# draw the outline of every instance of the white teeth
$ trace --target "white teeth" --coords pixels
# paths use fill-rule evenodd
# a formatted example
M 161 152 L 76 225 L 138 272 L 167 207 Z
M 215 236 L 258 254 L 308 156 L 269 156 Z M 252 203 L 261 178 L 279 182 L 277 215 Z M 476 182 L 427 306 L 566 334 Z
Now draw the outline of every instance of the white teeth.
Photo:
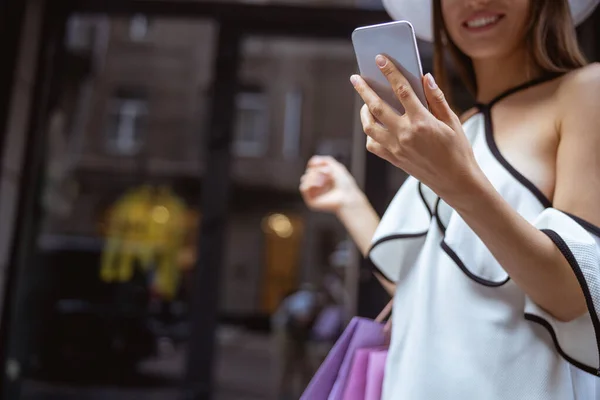
M 499 16 L 495 16 L 491 17 L 487 17 L 479 18 L 468 21 L 467 22 L 467 26 L 471 28 L 478 28 L 490 25 L 498 21 L 499 20 Z

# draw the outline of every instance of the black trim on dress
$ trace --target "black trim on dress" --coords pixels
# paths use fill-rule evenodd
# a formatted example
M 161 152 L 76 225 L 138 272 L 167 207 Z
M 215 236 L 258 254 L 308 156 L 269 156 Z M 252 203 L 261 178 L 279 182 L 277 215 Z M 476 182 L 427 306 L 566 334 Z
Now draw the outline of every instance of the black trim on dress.
M 562 212 L 566 215 L 568 216 L 580 225 L 586 230 L 597 237 L 600 238 L 600 227 L 597 226 L 573 214 L 567 212 L 561 211 Z
M 428 231 L 427 229 L 427 231 L 415 233 L 399 234 L 394 234 L 382 237 L 372 244 L 370 249 L 368 253 L 369 254 L 372 252 L 374 248 L 385 242 L 398 239 L 408 239 L 422 237 L 427 235 Z
M 593 325 L 596 338 L 597 351 L 600 361 L 600 320 L 588 285 L 586 279 L 576 258 L 567 244 L 561 236 L 556 231 L 548 229 L 542 229 L 541 231 L 547 235 L 554 243 L 559 250 L 563 255 L 571 267 L 576 276 L 585 297 L 586 303 Z M 598 371 L 598 376 L 600 376 L 600 368 Z
M 550 81 L 555 79 L 564 75 L 563 73 L 550 73 L 544 75 L 540 77 L 526 82 L 520 85 L 518 85 L 503 92 L 490 101 L 487 105 L 490 109 L 496 104 L 507 97 L 516 93 L 530 88 Z M 479 103 L 478 106 L 482 104 Z
M 586 372 L 596 376 L 600 378 L 600 370 L 589 366 L 577 361 L 566 354 L 559 344 L 557 336 L 551 324 L 543 318 L 533 314 L 525 313 L 524 318 L 529 321 L 540 325 L 546 329 L 550 335 L 558 353 L 562 357 L 568 362 L 574 366 Z
M 491 113 L 491 107 L 482 107 L 482 111 L 485 121 L 485 128 L 486 140 L 489 148 L 493 155 L 504 168 L 536 197 L 545 208 L 552 207 L 552 203 L 538 187 L 515 168 L 508 161 L 501 153 L 498 147 L 494 137 L 493 125 Z
M 390 278 L 368 257 L 367 256 L 366 260 L 370 269 L 372 273 L 377 273 L 382 276 L 385 280 L 393 284 L 396 284 L 396 282 Z
M 447 227 L 444 225 L 439 216 L 439 211 L 438 213 L 439 208 L 439 205 L 441 201 L 441 198 L 438 197 L 438 198 L 435 205 L 435 210 L 434 215 L 438 226 L 442 233 L 445 235 L 445 234 Z
M 371 252 L 378 246 L 389 241 L 396 240 L 411 239 L 423 237 L 428 234 L 428 230 L 426 231 L 417 233 L 399 234 L 395 234 L 386 236 L 379 239 L 374 243 L 371 246 L 365 258 L 369 263 L 371 269 L 376 271 L 382 275 L 385 279 L 392 283 L 397 283 L 388 277 L 373 261 L 370 257 Z
M 549 74 L 509 89 L 497 96 L 487 104 L 477 103 L 476 105 L 483 114 L 485 122 L 486 141 L 493 155 L 508 172 L 512 175 L 534 195 L 541 203 L 546 208 L 552 207 L 552 203 L 540 189 L 532 182 L 511 165 L 501 153 L 494 138 L 494 134 L 492 114 L 491 110 L 498 102 L 516 93 L 553 80 L 563 75 L 559 72 L 554 74 Z
M 484 286 L 496 288 L 504 285 L 510 281 L 510 275 L 503 281 L 497 282 L 488 280 L 480 277 L 471 272 L 466 266 L 460 258 L 449 246 L 443 239 L 440 246 L 444 251 L 455 263 L 463 273 L 476 282 Z

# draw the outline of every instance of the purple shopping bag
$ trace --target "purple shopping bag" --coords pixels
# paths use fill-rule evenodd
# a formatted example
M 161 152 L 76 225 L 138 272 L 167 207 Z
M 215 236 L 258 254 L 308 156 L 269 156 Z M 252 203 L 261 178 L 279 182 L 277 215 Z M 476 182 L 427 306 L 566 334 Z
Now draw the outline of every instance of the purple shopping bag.
M 357 350 L 363 348 L 379 347 L 384 345 L 386 340 L 383 330 L 383 325 L 372 320 L 355 317 L 350 322 L 338 340 L 335 344 L 311 381 L 302 396 L 300 400 L 342 400 L 343 393 L 345 389 L 353 358 Z

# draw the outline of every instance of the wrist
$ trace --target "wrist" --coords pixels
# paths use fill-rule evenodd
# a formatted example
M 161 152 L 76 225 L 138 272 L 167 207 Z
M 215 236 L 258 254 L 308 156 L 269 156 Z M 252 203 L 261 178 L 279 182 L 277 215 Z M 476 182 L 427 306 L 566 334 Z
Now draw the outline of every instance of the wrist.
M 468 178 L 462 180 L 462 184 L 456 186 L 454 191 L 446 197 L 442 196 L 449 205 L 460 214 L 473 212 L 482 207 L 487 207 L 498 195 L 496 190 L 482 171 L 478 169 L 477 172 Z
M 348 195 L 344 197 L 339 208 L 336 212 L 336 215 L 341 219 L 350 216 L 357 210 L 363 208 L 367 205 L 370 206 L 370 204 L 365 194 L 357 187 L 348 193 Z

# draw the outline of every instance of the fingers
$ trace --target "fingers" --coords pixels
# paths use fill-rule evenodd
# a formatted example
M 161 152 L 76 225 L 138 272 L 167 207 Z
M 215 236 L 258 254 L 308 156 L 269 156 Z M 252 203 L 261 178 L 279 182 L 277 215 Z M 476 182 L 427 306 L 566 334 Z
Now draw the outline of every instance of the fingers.
M 360 76 L 356 75 L 352 75 L 350 79 L 355 89 L 367 106 L 370 112 L 376 120 L 381 122 L 385 125 L 391 124 L 398 115 L 388 104 L 384 102 Z
M 460 121 L 457 115 L 453 111 L 449 105 L 442 90 L 440 89 L 432 75 L 428 73 L 423 79 L 425 94 L 432 114 L 437 118 L 449 126 L 453 129 L 460 125 Z
M 376 57 L 376 62 L 378 66 L 391 85 L 397 98 L 398 98 L 404 107 L 407 114 L 409 115 L 425 111 L 425 108 L 419 99 L 406 78 L 398 69 L 391 60 L 381 54 Z
M 316 155 L 312 157 L 311 157 L 307 165 L 308 168 L 329 165 L 337 161 L 332 157 L 330 156 L 326 156 Z
M 373 139 L 377 142 L 381 143 L 389 138 L 389 132 L 380 124 L 376 121 L 373 115 L 366 104 L 361 107 L 360 113 L 360 117 L 363 128 L 364 133 Z
M 306 172 L 300 179 L 300 191 L 308 191 L 317 188 L 324 188 L 330 183 L 331 179 L 331 171 L 328 167 L 324 166 L 314 167 L 309 168 Z
M 322 167 L 315 167 L 308 169 L 305 173 L 300 179 L 301 184 L 317 185 L 322 185 L 326 182 L 329 177 L 329 171 L 328 171 Z
M 375 121 L 373 116 L 365 104 L 361 109 L 360 114 L 361 120 L 365 134 L 367 134 L 367 140 L 366 147 L 368 151 L 387 161 L 391 162 L 393 159 L 393 154 L 382 145 L 390 136 L 389 131 Z
M 306 169 L 304 174 L 301 179 L 313 178 L 313 180 L 317 176 L 323 179 L 331 179 L 335 172 L 334 168 L 331 164 L 325 163 L 309 163 Z
M 366 146 L 367 150 L 373 154 L 391 163 L 393 163 L 394 158 L 391 152 L 389 151 L 382 145 L 370 137 L 367 137 L 367 141 Z
M 324 185 L 320 184 L 314 180 L 308 179 L 303 179 L 300 184 L 299 189 L 300 192 L 303 197 L 308 198 L 312 197 L 313 195 L 321 190 L 322 190 L 323 186 Z
M 300 193 L 306 204 L 311 209 L 320 209 L 318 203 L 320 197 L 330 191 L 333 186 L 333 182 L 331 178 L 325 175 L 316 169 L 309 171 L 301 178 L 301 182 L 299 188 Z M 320 205 L 323 206 L 324 202 Z M 322 211 L 326 209 L 321 209 Z

